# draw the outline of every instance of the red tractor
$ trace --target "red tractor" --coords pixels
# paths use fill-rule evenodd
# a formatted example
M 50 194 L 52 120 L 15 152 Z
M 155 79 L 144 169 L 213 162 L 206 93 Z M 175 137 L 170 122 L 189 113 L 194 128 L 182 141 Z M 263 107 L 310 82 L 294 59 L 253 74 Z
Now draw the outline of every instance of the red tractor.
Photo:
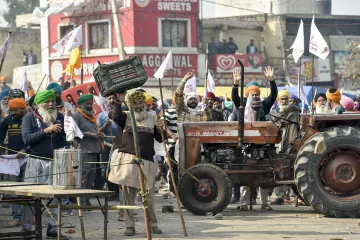
M 297 195 L 313 208 L 327 216 L 336 217 L 360 217 L 360 114 L 324 115 L 301 115 L 299 124 L 300 128 L 298 136 L 292 143 L 292 150 L 291 154 L 283 153 L 277 153 L 275 145 L 281 141 L 280 129 L 274 122 L 244 122 L 244 108 L 243 103 L 239 109 L 239 122 L 212 122 L 184 123 L 178 125 L 180 149 L 179 164 L 186 169 L 198 179 L 200 183 L 181 170 L 178 187 L 180 199 L 185 208 L 194 214 L 201 215 L 209 213 L 216 214 L 223 211 L 230 202 L 232 194 L 232 184 L 238 183 L 243 186 L 269 188 L 284 185 L 292 186 Z M 243 76 L 244 70 L 242 65 L 242 86 L 244 86 Z M 243 99 L 243 90 L 241 90 L 241 99 Z

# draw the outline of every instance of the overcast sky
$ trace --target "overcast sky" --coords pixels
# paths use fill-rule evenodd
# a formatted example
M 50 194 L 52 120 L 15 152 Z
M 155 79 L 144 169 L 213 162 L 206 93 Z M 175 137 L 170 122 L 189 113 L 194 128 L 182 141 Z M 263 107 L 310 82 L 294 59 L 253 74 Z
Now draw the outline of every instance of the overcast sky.
M 6 4 L 5 0 L 0 0 L 0 27 L 5 27 L 9 24 L 6 22 L 5 22 L 4 18 L 2 16 L 3 13 L 7 11 L 7 4 Z

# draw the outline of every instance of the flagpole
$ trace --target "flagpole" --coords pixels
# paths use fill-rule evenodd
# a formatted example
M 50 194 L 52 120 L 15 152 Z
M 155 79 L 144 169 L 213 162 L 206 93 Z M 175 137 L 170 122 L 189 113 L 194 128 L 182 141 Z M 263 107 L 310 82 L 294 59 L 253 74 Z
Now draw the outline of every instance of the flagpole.
M 83 61 L 83 57 L 82 44 L 80 47 L 80 57 L 81 71 L 81 84 L 83 84 L 83 64 L 82 59 Z
M 300 90 L 301 78 L 300 80 L 301 76 L 301 68 L 302 62 L 301 61 L 302 57 L 300 57 L 299 61 L 300 59 L 300 65 L 298 75 L 298 96 L 300 99 Z
M 35 93 L 36 95 L 40 89 L 41 86 L 44 80 L 47 75 L 45 73 L 44 77 L 43 77 L 41 82 L 39 86 L 38 87 L 38 88 Z
M 312 54 L 312 101 L 314 98 L 314 78 L 315 72 L 314 74 L 315 70 L 315 56 L 316 55 Z M 314 114 L 314 108 L 312 111 L 312 114 Z
M 207 46 L 206 55 L 206 68 L 205 81 L 204 85 L 205 89 L 205 93 L 207 93 L 207 82 L 209 71 L 209 50 Z
M 172 69 L 171 84 L 172 94 L 172 98 L 174 95 L 174 69 Z

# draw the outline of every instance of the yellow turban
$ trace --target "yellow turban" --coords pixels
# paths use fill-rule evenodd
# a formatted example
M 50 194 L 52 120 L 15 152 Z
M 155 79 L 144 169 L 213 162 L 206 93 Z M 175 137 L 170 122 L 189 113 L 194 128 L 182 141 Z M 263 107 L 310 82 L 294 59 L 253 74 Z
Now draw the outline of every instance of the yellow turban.
M 285 90 L 282 90 L 278 92 L 277 100 L 278 102 L 281 98 L 282 97 L 287 96 L 285 97 L 290 98 L 290 94 L 287 90 L 283 89 Z
M 133 102 L 136 101 L 140 100 L 141 101 L 145 103 L 145 96 L 143 92 L 139 91 L 136 91 L 134 92 L 129 95 L 128 94 L 127 100 L 129 105 L 132 106 Z
M 153 103 L 152 96 L 150 94 L 146 93 L 144 93 L 145 97 L 145 102 L 147 105 L 151 105 Z
M 331 100 L 331 101 L 336 103 L 340 103 L 341 98 L 341 94 L 339 90 L 332 88 L 333 89 L 328 89 L 326 93 L 326 95 L 327 99 Z

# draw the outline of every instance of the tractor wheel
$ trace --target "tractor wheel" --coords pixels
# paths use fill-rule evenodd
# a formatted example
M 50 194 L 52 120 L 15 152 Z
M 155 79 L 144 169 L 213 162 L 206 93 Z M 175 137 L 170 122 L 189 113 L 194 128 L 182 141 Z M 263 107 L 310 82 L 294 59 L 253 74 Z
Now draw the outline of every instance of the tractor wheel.
M 295 164 L 295 182 L 300 193 L 308 204 L 318 211 L 329 217 L 351 217 L 353 218 L 360 217 L 360 130 L 356 128 L 344 126 L 330 128 L 323 132 L 313 135 L 301 148 L 297 156 Z M 322 150 L 318 151 L 317 144 L 321 143 L 323 140 Z
M 227 207 L 231 200 L 232 192 L 232 184 L 228 175 L 220 168 L 211 164 L 198 164 L 187 170 L 200 180 L 201 184 L 194 180 L 190 175 L 186 173 L 180 178 L 178 186 L 179 197 L 183 205 L 187 210 L 196 215 L 204 215 L 211 212 L 214 215 L 223 211 Z

